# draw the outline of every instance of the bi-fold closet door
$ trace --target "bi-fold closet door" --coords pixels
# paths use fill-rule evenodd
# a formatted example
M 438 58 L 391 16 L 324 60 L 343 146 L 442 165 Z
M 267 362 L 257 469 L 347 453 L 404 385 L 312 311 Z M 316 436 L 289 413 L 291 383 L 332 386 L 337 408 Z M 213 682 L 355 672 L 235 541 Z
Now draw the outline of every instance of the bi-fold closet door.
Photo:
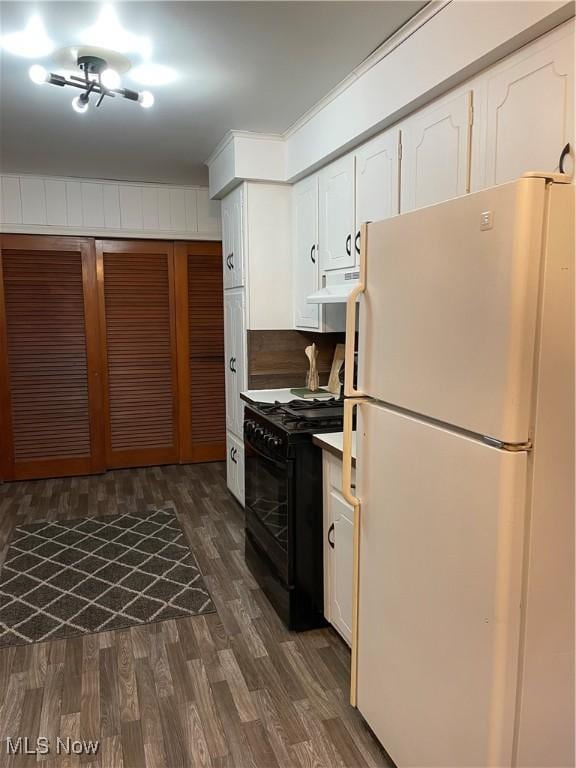
M 223 459 L 225 455 L 224 349 L 221 243 L 111 240 L 4 235 L 0 271 L 0 477 L 7 480 L 95 473 L 109 468 Z
M 174 283 L 174 247 L 172 242 L 111 240 L 96 242 L 101 335 L 103 347 L 106 461 L 108 467 L 124 467 L 177 462 L 179 453 L 178 436 L 176 338 Z
M 85 238 L 3 235 L 0 263 L 0 476 L 7 480 L 81 474 L 103 471 L 105 467 L 103 432 L 100 427 L 102 416 L 102 367 L 99 342 L 94 240 Z

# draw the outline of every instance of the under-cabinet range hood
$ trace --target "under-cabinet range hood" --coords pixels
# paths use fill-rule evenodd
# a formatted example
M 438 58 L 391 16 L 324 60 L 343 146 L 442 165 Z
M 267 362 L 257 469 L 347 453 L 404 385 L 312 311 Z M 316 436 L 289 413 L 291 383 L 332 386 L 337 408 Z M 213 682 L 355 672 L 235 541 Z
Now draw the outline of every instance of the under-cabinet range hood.
M 324 286 L 307 297 L 307 303 L 316 304 L 347 303 L 346 302 L 351 292 L 357 285 L 359 277 L 359 272 L 357 268 L 354 270 L 342 271 L 326 274 L 324 278 Z

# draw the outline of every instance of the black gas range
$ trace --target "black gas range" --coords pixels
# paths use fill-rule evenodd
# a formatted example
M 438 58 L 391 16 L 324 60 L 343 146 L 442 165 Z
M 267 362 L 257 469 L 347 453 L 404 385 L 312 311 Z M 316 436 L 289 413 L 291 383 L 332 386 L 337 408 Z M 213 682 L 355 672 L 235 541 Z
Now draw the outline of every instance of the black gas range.
M 340 399 L 318 400 L 294 400 L 288 403 L 248 403 L 244 417 L 245 463 L 246 559 L 253 574 L 283 620 L 290 629 L 301 630 L 324 625 L 323 596 L 323 539 L 322 461 L 321 450 L 312 443 L 312 434 L 342 431 L 343 407 Z

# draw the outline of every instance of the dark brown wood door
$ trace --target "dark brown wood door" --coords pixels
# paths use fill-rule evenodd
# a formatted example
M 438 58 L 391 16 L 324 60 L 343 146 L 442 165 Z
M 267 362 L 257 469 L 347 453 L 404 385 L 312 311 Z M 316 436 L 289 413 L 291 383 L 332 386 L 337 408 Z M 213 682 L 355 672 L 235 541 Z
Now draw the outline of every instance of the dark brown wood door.
M 225 401 L 223 284 L 221 242 L 192 242 L 175 244 L 175 263 L 177 310 L 180 408 L 181 461 L 195 462 L 223 460 L 226 454 L 226 424 Z
M 170 241 L 104 241 L 96 240 L 101 326 L 104 332 L 102 350 L 105 374 L 106 463 L 110 467 L 129 467 L 177 462 L 179 458 L 177 407 L 177 385 L 173 245 Z
M 104 470 L 101 379 L 94 243 L 90 238 L 67 238 L 21 235 L 3 235 L 0 263 L 0 473 L 4 479 L 24 479 L 93 473 Z

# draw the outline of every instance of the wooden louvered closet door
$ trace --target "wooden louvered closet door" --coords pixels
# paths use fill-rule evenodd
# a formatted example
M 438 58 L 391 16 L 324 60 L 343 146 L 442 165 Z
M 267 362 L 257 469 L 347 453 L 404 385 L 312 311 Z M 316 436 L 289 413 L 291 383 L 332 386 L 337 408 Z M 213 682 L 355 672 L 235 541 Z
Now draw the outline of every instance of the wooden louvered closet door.
M 101 428 L 102 402 L 94 244 L 91 239 L 14 235 L 2 235 L 0 265 L 0 475 L 8 480 L 86 474 L 104 470 L 103 433 Z
M 178 462 L 179 458 L 177 412 L 177 383 L 173 256 L 173 243 L 158 241 L 96 241 L 101 320 L 101 326 L 104 330 L 103 356 L 105 369 L 106 459 L 108 467 L 127 467 Z
M 226 439 L 223 294 L 222 249 L 220 242 L 175 243 L 175 262 L 179 371 L 181 460 L 193 462 L 224 460 L 226 453 Z

